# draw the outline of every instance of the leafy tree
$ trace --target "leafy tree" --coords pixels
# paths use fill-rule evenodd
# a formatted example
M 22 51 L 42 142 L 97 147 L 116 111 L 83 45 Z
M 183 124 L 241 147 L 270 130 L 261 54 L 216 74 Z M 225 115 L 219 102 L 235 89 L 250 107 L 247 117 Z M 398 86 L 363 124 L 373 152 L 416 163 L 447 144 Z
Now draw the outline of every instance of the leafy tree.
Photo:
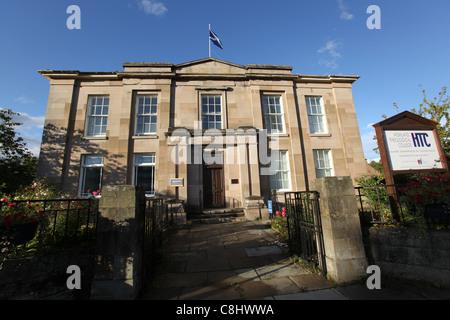
M 438 97 L 431 100 L 428 99 L 425 90 L 422 90 L 423 96 L 423 103 L 420 104 L 418 109 L 412 109 L 411 112 L 434 121 L 438 123 L 437 130 L 446 158 L 449 158 L 450 154 L 450 98 L 447 94 L 447 87 L 443 87 Z
M 18 135 L 14 129 L 22 124 L 13 120 L 14 115 L 20 115 L 10 109 L 0 109 L 0 192 L 5 193 L 13 193 L 19 186 L 30 184 L 36 176 L 37 160 L 27 148 L 23 138 Z

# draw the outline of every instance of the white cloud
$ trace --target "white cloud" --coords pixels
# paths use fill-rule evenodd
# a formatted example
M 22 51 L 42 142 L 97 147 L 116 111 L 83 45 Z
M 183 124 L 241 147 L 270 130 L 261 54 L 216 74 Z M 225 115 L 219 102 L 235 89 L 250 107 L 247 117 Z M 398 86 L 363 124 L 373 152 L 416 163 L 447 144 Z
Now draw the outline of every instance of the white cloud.
M 348 12 L 347 9 L 346 5 L 344 4 L 343 0 L 338 0 L 338 5 L 341 12 L 340 18 L 344 20 L 352 20 L 354 17 L 354 15 Z
M 26 97 L 26 96 L 23 95 L 15 99 L 16 102 L 18 102 L 22 104 L 30 104 L 34 102 L 33 100 Z
M 13 121 L 20 123 L 22 124 L 16 127 L 15 131 L 23 138 L 27 148 L 36 156 L 39 156 L 40 151 L 41 139 L 45 120 L 45 116 L 32 116 L 26 113 L 18 111 L 19 115 L 13 115 Z
M 161 16 L 166 12 L 168 11 L 164 4 L 155 0 L 138 0 L 138 4 L 139 8 L 147 14 L 153 14 L 151 15 Z
M 15 116 L 14 115 L 13 120 L 23 124 L 17 128 L 19 129 L 26 130 L 34 129 L 32 128 L 42 129 L 44 125 L 45 120 L 45 116 L 32 116 L 26 113 L 22 112 L 17 112 L 20 114 Z
M 325 57 L 319 60 L 319 64 L 327 67 L 333 69 L 337 69 L 338 67 L 338 60 L 342 57 L 340 53 L 337 51 L 342 47 L 341 43 L 337 40 L 329 40 L 324 46 L 320 48 L 317 52 L 325 56 Z

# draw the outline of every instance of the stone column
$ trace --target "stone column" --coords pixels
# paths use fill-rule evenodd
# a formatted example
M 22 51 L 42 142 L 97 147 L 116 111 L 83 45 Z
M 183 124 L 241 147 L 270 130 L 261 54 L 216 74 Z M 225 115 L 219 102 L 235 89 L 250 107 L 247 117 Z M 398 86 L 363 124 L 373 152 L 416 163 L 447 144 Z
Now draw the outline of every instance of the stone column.
M 143 259 L 143 244 L 145 204 L 145 193 L 142 187 L 124 185 L 120 186 L 103 186 L 102 191 L 102 196 L 99 203 L 99 210 L 100 214 L 97 229 L 96 254 L 96 262 L 93 281 L 91 289 L 91 299 L 135 299 L 141 291 Z
M 320 210 L 322 223 L 325 248 L 327 271 L 330 277 L 334 280 L 341 283 L 356 280 L 361 276 L 366 275 L 367 263 L 363 242 L 358 210 L 353 183 L 351 177 L 326 177 L 314 180 L 311 182 L 311 189 L 320 192 Z
M 260 196 L 250 196 L 245 198 L 243 207 L 246 220 L 248 220 L 252 221 L 256 219 L 259 219 L 266 220 L 269 218 L 268 209 L 264 207 L 264 197 Z

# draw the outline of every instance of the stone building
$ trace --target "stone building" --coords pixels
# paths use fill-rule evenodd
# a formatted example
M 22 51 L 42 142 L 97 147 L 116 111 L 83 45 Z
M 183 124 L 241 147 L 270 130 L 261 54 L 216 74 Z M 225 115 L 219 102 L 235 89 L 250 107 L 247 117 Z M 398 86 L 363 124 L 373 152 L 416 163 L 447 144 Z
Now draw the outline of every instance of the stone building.
M 352 84 L 358 76 L 319 76 L 292 74 L 292 67 L 275 65 L 241 65 L 210 58 L 180 64 L 162 63 L 125 63 L 121 72 L 91 72 L 44 70 L 38 71 L 50 81 L 50 91 L 38 169 L 38 176 L 47 176 L 66 191 L 77 191 L 80 195 L 99 190 L 105 185 L 132 184 L 144 185 L 147 195 L 186 200 L 189 208 L 227 207 L 241 206 L 247 196 L 270 196 L 271 190 L 284 191 L 301 191 L 307 189 L 311 180 L 324 176 L 349 176 L 355 178 L 367 172 L 352 94 Z

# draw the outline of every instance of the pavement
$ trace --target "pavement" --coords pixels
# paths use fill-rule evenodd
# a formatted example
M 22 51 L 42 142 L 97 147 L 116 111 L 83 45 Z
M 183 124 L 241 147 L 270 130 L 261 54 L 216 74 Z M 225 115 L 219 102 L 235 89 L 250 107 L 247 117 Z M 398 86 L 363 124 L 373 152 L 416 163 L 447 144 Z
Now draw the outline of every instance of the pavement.
M 276 232 L 264 221 L 244 221 L 213 224 L 190 224 L 172 230 L 164 248 L 163 260 L 159 267 L 152 283 L 143 293 L 141 300 L 450 300 L 450 290 L 408 280 L 382 277 L 380 289 L 368 290 L 364 279 L 346 285 L 338 284 L 314 272 L 300 262 L 294 262 L 287 253 L 287 244 L 279 242 Z

